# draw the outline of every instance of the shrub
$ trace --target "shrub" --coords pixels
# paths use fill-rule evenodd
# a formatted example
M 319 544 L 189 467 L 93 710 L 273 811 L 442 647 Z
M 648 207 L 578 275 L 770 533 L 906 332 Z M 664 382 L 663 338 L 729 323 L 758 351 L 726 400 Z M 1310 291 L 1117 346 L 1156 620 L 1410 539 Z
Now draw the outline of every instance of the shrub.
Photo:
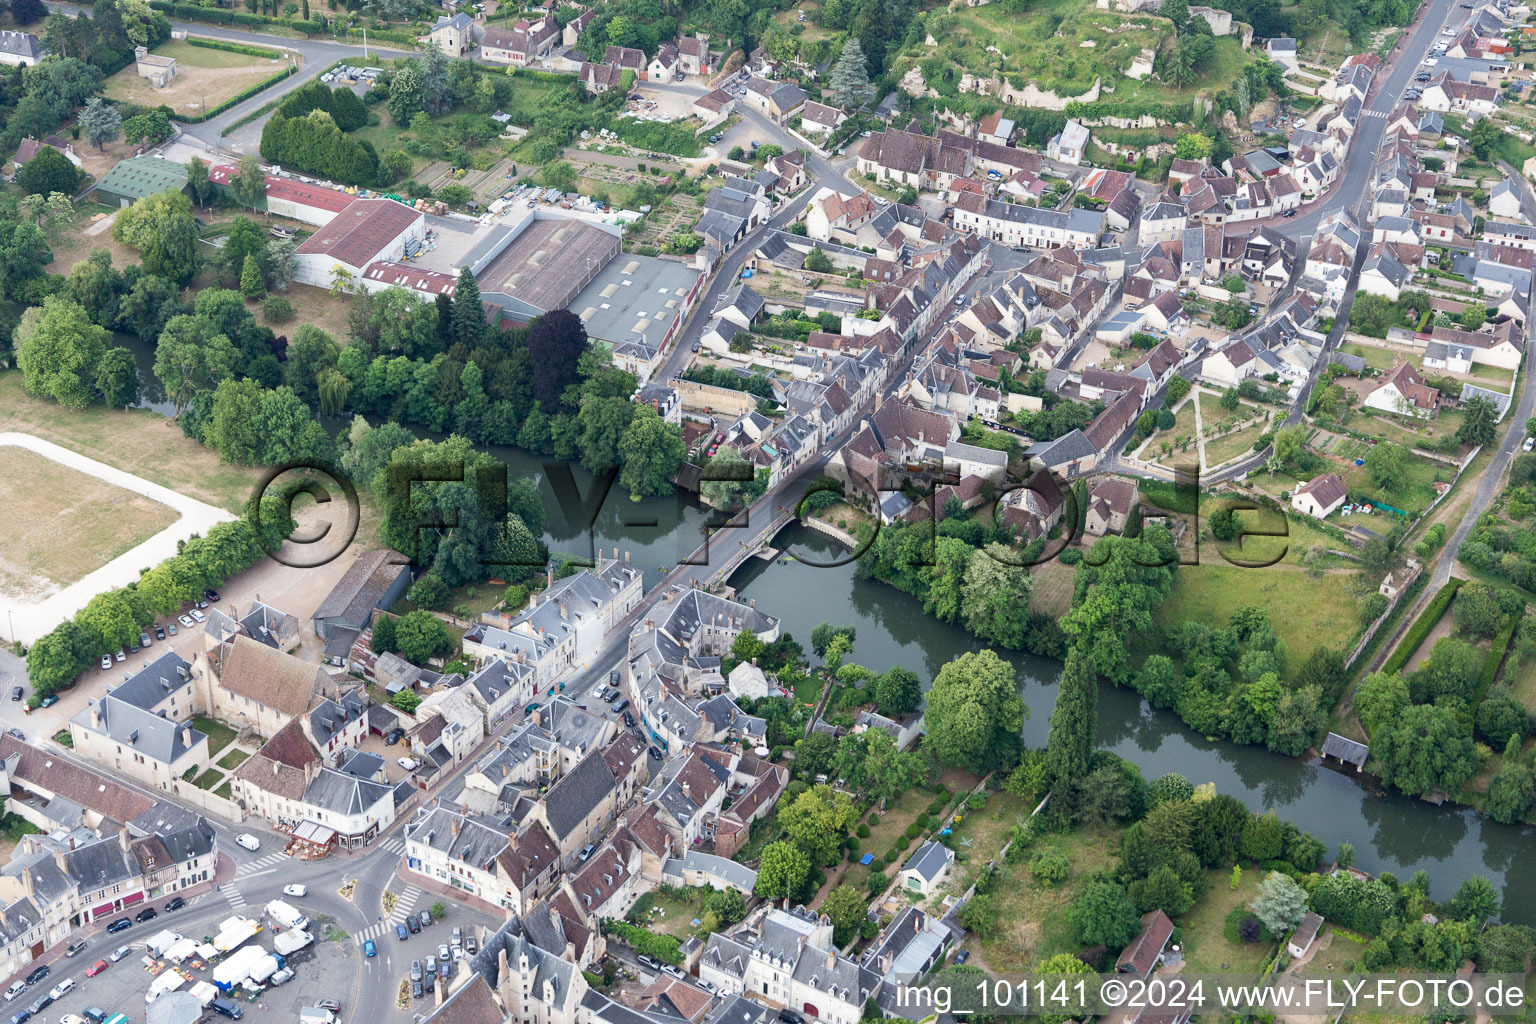
M 868 823 L 871 828 L 876 827 L 880 824 L 880 818 L 878 813 L 871 813 L 868 819 Z
M 1067 880 L 1070 873 L 1070 865 L 1065 855 L 1055 849 L 1042 849 L 1035 854 L 1030 863 L 1031 874 L 1036 883 L 1041 885 L 1056 886 Z
M 882 859 L 887 863 L 893 863 L 897 861 L 900 855 L 898 850 L 894 847 L 888 849 Z
M 887 862 L 881 858 L 876 858 L 870 862 L 869 868 L 872 874 L 879 875 L 884 871 Z
M 273 296 L 266 299 L 262 305 L 263 316 L 268 323 L 285 323 L 291 321 L 295 314 L 292 304 L 287 299 L 277 296 Z
M 929 803 L 927 809 L 927 813 L 936 815 L 942 813 L 945 807 L 945 801 L 942 799 L 937 799 Z
M 908 826 L 904 831 L 905 836 L 910 839 L 918 836 L 921 832 L 921 827 L 915 822 Z
M 1083 556 L 1081 550 L 1074 548 L 1066 548 L 1058 555 L 1059 559 L 1063 564 L 1071 566 L 1080 562 Z
M 869 825 L 862 823 L 857 826 L 856 833 L 857 837 L 862 839 L 869 838 L 871 831 Z

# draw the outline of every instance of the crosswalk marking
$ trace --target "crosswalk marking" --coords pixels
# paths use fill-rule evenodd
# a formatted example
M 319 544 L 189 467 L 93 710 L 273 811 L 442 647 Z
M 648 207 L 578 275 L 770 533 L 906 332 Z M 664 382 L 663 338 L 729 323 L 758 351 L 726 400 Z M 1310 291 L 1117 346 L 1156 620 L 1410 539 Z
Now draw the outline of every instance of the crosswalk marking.
M 239 910 L 246 906 L 246 901 L 238 888 L 232 885 L 225 884 L 221 891 L 224 896 L 229 903 L 232 909 Z
M 413 885 L 407 885 L 399 894 L 394 908 L 386 919 L 380 921 L 353 935 L 354 943 L 359 946 L 368 939 L 378 939 L 382 936 L 393 934 L 396 926 L 403 923 L 412 912 L 417 900 L 422 896 L 422 889 Z
M 1370 118 L 1384 119 L 1388 116 L 1387 112 L 1382 111 L 1368 110 L 1363 113 L 1363 117 Z
M 403 854 L 406 848 L 406 844 L 404 840 L 397 836 L 391 836 L 382 841 L 379 845 L 379 848 L 396 855 Z
M 237 869 L 235 877 L 239 878 L 256 873 L 261 870 L 291 859 L 290 855 L 285 852 L 277 852 L 265 856 L 257 860 L 243 864 Z

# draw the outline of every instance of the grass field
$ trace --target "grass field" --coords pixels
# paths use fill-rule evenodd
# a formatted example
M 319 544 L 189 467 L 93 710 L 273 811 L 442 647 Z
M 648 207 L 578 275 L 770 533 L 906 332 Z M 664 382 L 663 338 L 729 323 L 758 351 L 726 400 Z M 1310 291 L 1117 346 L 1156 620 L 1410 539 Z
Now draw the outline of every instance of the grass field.
M 1027 861 L 1004 866 L 992 896 L 998 910 L 999 930 L 992 940 L 982 941 L 968 936 L 968 946 L 978 946 L 993 972 L 1022 972 L 1033 968 L 1039 961 L 1059 952 L 1078 952 L 1078 944 L 1073 941 L 1066 914 L 1070 897 L 1084 876 L 1105 868 L 1115 859 L 1118 846 L 1115 833 L 1109 830 L 1080 830 L 1067 834 L 1050 834 L 1036 843 L 1029 852 L 1054 848 L 1064 854 L 1072 868 L 1068 880 L 1058 887 L 1039 886 L 1031 879 Z
M 251 756 L 245 751 L 236 749 L 231 751 L 217 761 L 218 766 L 232 771 Z
M 147 410 L 109 410 L 96 405 L 82 410 L 67 409 L 24 392 L 20 371 L 0 375 L 0 429 L 27 432 L 69 448 L 87 456 L 234 513 L 241 512 L 258 478 L 255 470 L 220 462 L 217 453 L 184 436 L 174 422 Z
M 1364 359 L 1369 367 L 1384 371 L 1391 369 L 1400 358 L 1399 354 L 1381 347 L 1351 342 L 1339 346 L 1342 352 L 1358 356 Z M 1414 365 L 1415 371 L 1422 370 L 1418 360 L 1410 360 Z
M 1348 648 L 1360 633 L 1356 600 L 1342 584 L 1342 579 L 1316 578 L 1300 570 L 1280 565 L 1253 570 L 1232 566 L 1202 565 L 1177 568 L 1171 593 L 1154 610 L 1151 638 L 1161 638 L 1168 628 L 1193 619 L 1215 627 L 1226 623 L 1235 608 L 1252 604 L 1268 611 L 1277 635 L 1286 643 L 1293 671 L 1318 647 Z
M 279 51 L 273 50 L 270 58 L 193 45 L 184 40 L 170 40 L 155 49 L 153 54 L 173 58 L 177 61 L 177 75 L 163 88 L 156 88 L 131 65 L 107 79 L 104 92 L 108 98 L 151 106 L 165 105 L 180 113 L 194 113 L 217 106 L 241 92 L 281 72 L 285 63 Z
M 235 739 L 236 733 L 234 729 L 220 721 L 204 716 L 194 716 L 190 722 L 192 727 L 202 732 L 208 736 L 210 755 L 216 755 Z
M 1208 467 L 1213 467 L 1236 458 L 1250 451 L 1253 445 L 1268 429 L 1267 423 L 1261 421 L 1253 425 L 1205 442 L 1206 463 Z
M 1211 427 L 1224 421 L 1228 418 L 1236 414 L 1237 410 L 1229 411 L 1220 405 L 1220 395 L 1199 392 L 1200 416 L 1204 426 Z
M 1382 502 L 1412 515 L 1422 511 L 1435 497 L 1435 492 L 1431 485 L 1439 479 L 1450 480 L 1454 475 L 1454 468 L 1429 459 L 1410 457 L 1404 460 L 1404 479 L 1396 488 L 1388 489 L 1376 485 L 1371 479 L 1366 467 L 1350 465 L 1340 473 L 1352 498 L 1361 496 Z
M 179 516 L 173 509 L 17 446 L 0 447 L 0 502 L 17 516 L 16 527 L 0 535 L 0 579 L 7 589 L 21 594 L 48 589 L 41 582 L 62 587 L 78 580 L 174 523 Z
M 1273 947 L 1273 941 L 1229 942 L 1225 934 L 1225 921 L 1235 908 L 1246 907 L 1257 895 L 1258 884 L 1264 876 L 1263 870 L 1251 869 L 1244 872 L 1235 891 L 1230 886 L 1230 871 L 1213 870 L 1208 873 L 1209 890 L 1181 920 L 1186 966 L 1184 970 L 1195 974 L 1244 973 L 1260 971 Z

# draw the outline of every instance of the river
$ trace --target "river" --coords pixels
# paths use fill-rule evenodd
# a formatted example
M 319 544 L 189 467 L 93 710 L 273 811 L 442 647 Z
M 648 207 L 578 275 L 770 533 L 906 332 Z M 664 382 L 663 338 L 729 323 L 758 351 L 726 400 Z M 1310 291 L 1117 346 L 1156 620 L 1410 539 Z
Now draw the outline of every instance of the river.
M 1505 920 L 1536 926 L 1536 847 L 1531 829 L 1500 825 L 1468 809 L 1433 805 L 1403 795 L 1371 793 L 1350 774 L 1247 747 L 1197 738 L 1171 713 L 1150 708 L 1132 690 L 1105 685 L 1099 703 L 1099 744 L 1136 764 L 1148 780 L 1176 771 L 1198 785 L 1208 781 L 1257 810 L 1271 810 L 1324 840 L 1332 853 L 1343 840 L 1355 845 L 1357 866 L 1372 872 L 1390 871 L 1404 879 L 1420 868 L 1428 871 L 1436 898 L 1444 898 L 1467 876 L 1482 873 L 1503 889 Z M 808 645 L 811 629 L 822 620 L 857 626 L 857 641 L 849 659 L 877 671 L 902 663 L 929 681 L 948 660 L 982 645 L 963 630 L 932 620 L 913 597 L 882 583 L 856 580 L 852 564 L 825 569 L 784 557 L 771 564 L 753 559 L 734 574 L 732 584 L 782 621 L 784 629 Z M 543 460 L 515 448 L 491 447 L 486 450 L 507 462 L 513 477 L 537 479 L 547 507 L 546 540 L 552 549 L 589 557 L 595 547 L 628 551 L 634 564 L 645 569 L 647 588 L 697 544 L 707 512 L 690 500 L 650 499 L 634 504 L 616 485 L 597 511 L 589 542 L 581 515 L 564 514 L 544 480 Z M 1030 714 L 1023 733 L 1029 745 L 1044 745 L 1060 669 L 1059 662 L 1027 655 L 1011 655 Z M 791 526 L 780 534 L 781 546 L 811 562 L 832 563 L 845 553 L 833 540 L 801 526 Z M 143 407 L 170 414 L 163 390 L 149 371 L 150 355 L 135 337 L 119 335 L 139 360 Z M 582 497 L 590 496 L 592 475 L 572 465 L 573 479 Z M 335 431 L 345 426 L 340 419 L 328 425 Z

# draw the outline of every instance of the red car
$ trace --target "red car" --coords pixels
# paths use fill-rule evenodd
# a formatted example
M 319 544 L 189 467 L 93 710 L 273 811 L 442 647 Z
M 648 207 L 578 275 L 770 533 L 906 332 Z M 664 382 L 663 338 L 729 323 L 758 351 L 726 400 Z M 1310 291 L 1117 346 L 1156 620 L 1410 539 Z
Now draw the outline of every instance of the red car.
M 109 965 L 106 960 L 98 960 L 85 970 L 86 977 L 93 977 L 107 970 Z

